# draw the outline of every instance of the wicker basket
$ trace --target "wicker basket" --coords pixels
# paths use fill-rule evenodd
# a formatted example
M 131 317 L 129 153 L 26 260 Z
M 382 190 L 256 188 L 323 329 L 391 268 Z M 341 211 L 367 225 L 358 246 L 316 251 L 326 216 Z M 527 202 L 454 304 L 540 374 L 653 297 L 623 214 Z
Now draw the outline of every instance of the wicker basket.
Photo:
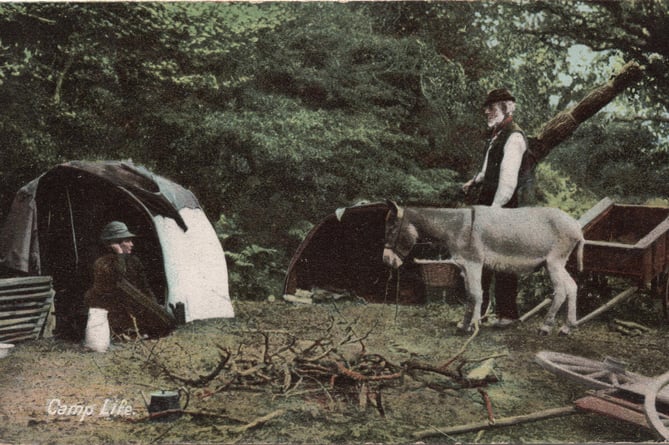
M 416 259 L 415 262 L 419 264 L 423 281 L 426 286 L 433 287 L 457 287 L 461 279 L 461 272 L 459 267 L 450 262 L 431 260 L 420 260 Z

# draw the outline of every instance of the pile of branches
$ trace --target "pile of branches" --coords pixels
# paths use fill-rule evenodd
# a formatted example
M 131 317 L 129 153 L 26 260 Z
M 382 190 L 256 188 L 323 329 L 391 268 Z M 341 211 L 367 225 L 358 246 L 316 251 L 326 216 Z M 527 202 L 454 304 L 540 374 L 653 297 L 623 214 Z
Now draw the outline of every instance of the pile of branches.
M 363 335 L 357 335 L 353 326 L 348 324 L 339 336 L 335 332 L 335 320 L 331 319 L 329 325 L 320 337 L 312 340 L 304 340 L 287 331 L 249 329 L 243 332 L 243 339 L 255 338 L 254 342 L 246 345 L 240 344 L 234 351 L 227 347 L 216 345 L 219 355 L 217 362 L 208 373 L 184 376 L 171 369 L 155 354 L 151 360 L 163 375 L 180 385 L 192 388 L 202 388 L 206 396 L 226 391 L 239 390 L 268 390 L 288 396 L 316 392 L 325 394 L 332 401 L 339 397 L 358 404 L 362 408 L 373 406 L 381 416 L 385 415 L 382 399 L 383 388 L 402 385 L 407 376 L 419 381 L 424 373 L 435 373 L 447 378 L 448 382 L 444 387 L 450 389 L 480 387 L 497 380 L 493 375 L 474 380 L 466 377 L 462 367 L 468 362 L 460 357 L 474 334 L 456 355 L 445 363 L 437 365 L 410 360 L 395 364 L 379 354 L 369 352 L 364 342 L 373 329 Z M 439 390 L 438 385 L 428 384 L 431 388 Z

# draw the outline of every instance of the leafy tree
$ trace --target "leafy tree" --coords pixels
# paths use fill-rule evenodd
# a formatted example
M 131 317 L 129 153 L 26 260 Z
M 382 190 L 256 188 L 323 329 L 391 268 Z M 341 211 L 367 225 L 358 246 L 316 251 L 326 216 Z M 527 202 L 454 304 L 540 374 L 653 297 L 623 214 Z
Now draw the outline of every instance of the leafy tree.
M 541 16 L 534 26 L 523 27 L 523 32 L 537 36 L 548 46 L 563 46 L 575 43 L 583 44 L 599 52 L 619 54 L 626 60 L 634 60 L 646 67 L 644 90 L 638 92 L 638 98 L 649 111 L 665 110 L 669 102 L 669 39 L 666 34 L 666 30 L 669 25 L 669 4 L 662 0 L 638 0 L 626 2 L 611 2 L 607 1 L 581 2 L 564 1 L 556 2 L 533 2 L 527 5 L 528 11 Z
M 667 4 L 651 0 L 632 2 L 306 2 L 11 3 L 0 5 L 0 95 L 5 111 L 0 122 L 0 135 L 3 139 L 0 214 L 6 210 L 18 187 L 55 164 L 71 159 L 130 158 L 193 189 L 212 219 L 223 218 L 236 235 L 224 238 L 239 292 L 267 292 L 247 283 L 253 273 L 263 274 L 263 280 L 276 282 L 279 268 L 315 222 L 338 207 L 386 198 L 441 205 L 450 204 L 461 182 L 481 164 L 485 128 L 479 106 L 488 89 L 506 85 L 518 98 L 517 120 L 531 135 L 549 118 L 607 79 L 618 62 L 632 58 L 646 65 L 646 82 L 591 120 L 550 156 L 551 168 L 542 176 L 546 201 L 576 209 L 584 204 L 559 169 L 564 167 L 576 181 L 602 193 L 665 194 L 666 136 L 666 40 L 662 33 Z M 577 24 L 561 19 L 569 12 Z
M 533 19 L 515 23 L 516 31 L 528 36 L 528 40 L 543 48 L 567 54 L 568 64 L 559 70 L 562 86 L 560 91 L 553 93 L 558 98 L 557 107 L 565 108 L 585 93 L 588 85 L 604 82 L 611 69 L 627 61 L 635 61 L 644 67 L 644 76 L 641 82 L 624 94 L 581 129 L 554 154 L 555 165 L 562 166 L 583 184 L 604 195 L 630 200 L 643 200 L 652 195 L 666 195 L 669 191 L 664 184 L 667 143 L 667 122 L 669 43 L 664 30 L 669 23 L 669 5 L 664 1 L 649 0 L 628 2 L 533 2 L 527 5 L 508 5 L 517 14 L 521 12 Z

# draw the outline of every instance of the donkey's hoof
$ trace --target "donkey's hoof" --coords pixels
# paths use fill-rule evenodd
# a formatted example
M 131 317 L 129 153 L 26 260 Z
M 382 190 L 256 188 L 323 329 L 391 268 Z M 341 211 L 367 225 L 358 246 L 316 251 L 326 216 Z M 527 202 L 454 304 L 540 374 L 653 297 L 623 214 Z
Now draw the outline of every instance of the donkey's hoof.
M 570 328 L 567 326 L 562 326 L 558 333 L 559 336 L 568 336 L 571 332 Z
M 538 330 L 538 334 L 542 336 L 547 336 L 550 334 L 551 330 L 551 328 L 547 326 L 543 326 Z

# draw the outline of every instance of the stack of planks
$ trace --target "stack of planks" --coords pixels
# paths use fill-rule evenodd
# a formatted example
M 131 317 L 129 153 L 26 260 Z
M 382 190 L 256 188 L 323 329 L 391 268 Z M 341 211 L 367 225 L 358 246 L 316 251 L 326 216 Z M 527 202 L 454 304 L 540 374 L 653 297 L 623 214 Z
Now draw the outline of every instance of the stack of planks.
M 41 336 L 53 303 L 55 293 L 52 288 L 52 278 L 48 276 L 31 276 L 0 279 L 0 342 L 15 342 L 23 340 L 36 339 Z

